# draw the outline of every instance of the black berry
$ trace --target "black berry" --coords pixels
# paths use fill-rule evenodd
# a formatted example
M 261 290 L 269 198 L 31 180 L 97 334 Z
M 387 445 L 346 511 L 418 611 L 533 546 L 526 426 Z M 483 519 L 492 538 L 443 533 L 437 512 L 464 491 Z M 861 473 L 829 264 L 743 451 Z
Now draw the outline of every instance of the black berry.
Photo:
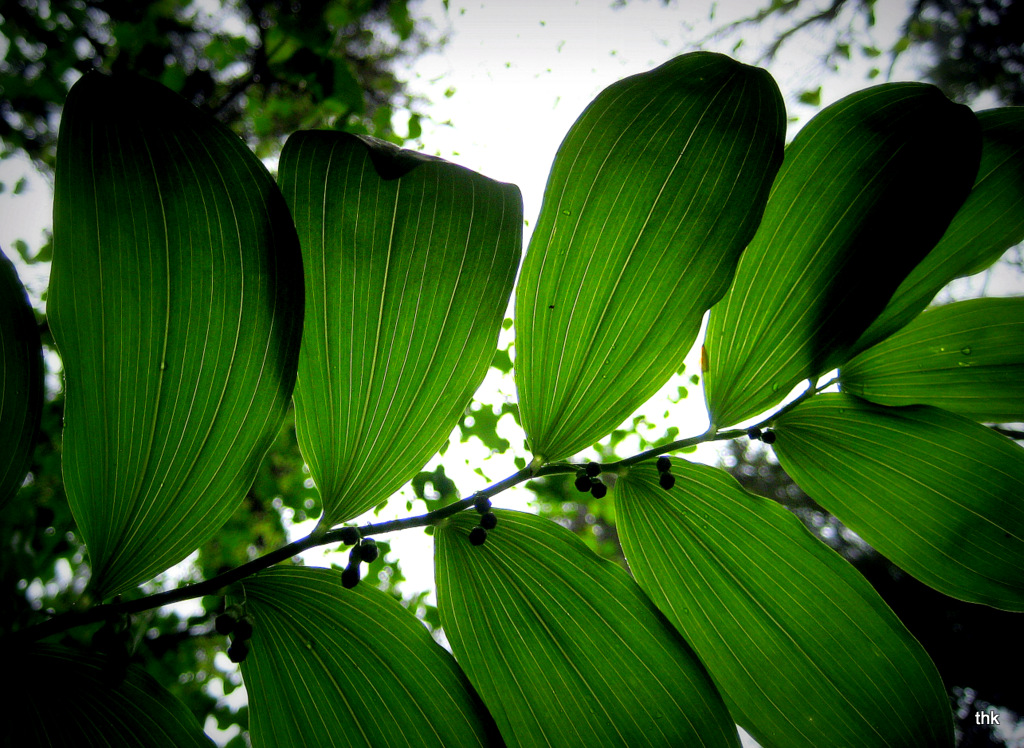
M 760 429 L 756 427 L 753 427 L 748 430 L 747 435 L 750 440 L 757 440 L 761 439 L 762 433 Z
M 230 660 L 234 663 L 240 663 L 245 660 L 249 653 L 249 648 L 244 640 L 235 639 L 228 648 L 227 653 Z
M 343 527 L 340 531 L 340 537 L 342 542 L 347 545 L 354 545 L 359 542 L 361 536 L 357 527 Z
M 574 485 L 577 490 L 581 492 L 589 492 L 593 486 L 590 478 L 585 473 L 577 476 L 574 482 Z
M 377 559 L 379 555 L 379 549 L 374 539 L 370 538 L 364 538 L 360 546 L 360 555 L 362 562 L 371 563 Z
M 222 613 L 215 618 L 215 628 L 218 633 L 222 635 L 230 634 L 234 629 L 237 622 L 235 618 L 229 614 L 225 613 Z
M 667 490 L 671 489 L 675 484 L 675 477 L 670 473 L 662 473 L 659 477 L 659 483 L 661 487 Z
M 592 485 L 591 492 L 595 499 L 600 499 L 607 495 L 607 486 L 602 482 L 594 480 L 596 481 Z
M 770 431 L 766 431 L 762 437 L 762 441 L 766 444 L 770 445 L 776 442 L 776 436 L 774 432 Z
M 602 471 L 601 464 L 591 461 L 586 464 L 584 469 L 586 473 L 589 477 L 595 477 L 599 475 Z
M 487 530 L 481 526 L 477 526 L 472 529 L 469 535 L 469 539 L 472 545 L 479 546 L 485 542 L 487 537 Z
M 481 515 L 480 524 L 485 530 L 492 530 L 497 524 L 497 518 L 495 514 L 489 511 Z
M 244 619 L 238 621 L 234 631 L 233 642 L 241 642 L 251 638 L 253 631 L 253 627 L 251 621 Z
M 478 513 L 483 514 L 490 510 L 492 503 L 490 499 L 486 497 L 479 497 L 474 502 L 474 507 Z
M 657 458 L 656 467 L 659 473 L 664 473 L 668 472 L 671 468 L 671 460 L 667 455 L 663 455 Z
M 341 578 L 343 586 L 348 589 L 352 589 L 359 583 L 360 577 L 359 564 L 347 566 L 342 572 Z

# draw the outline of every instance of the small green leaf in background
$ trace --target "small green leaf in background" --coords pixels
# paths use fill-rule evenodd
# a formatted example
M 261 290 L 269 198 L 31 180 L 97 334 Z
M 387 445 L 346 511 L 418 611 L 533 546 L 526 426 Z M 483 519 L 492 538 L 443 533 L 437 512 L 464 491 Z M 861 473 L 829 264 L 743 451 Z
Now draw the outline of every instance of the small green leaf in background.
M 851 346 L 883 308 L 899 284 L 937 242 L 973 185 L 980 153 L 979 125 L 970 109 L 948 101 L 936 87 L 923 84 L 899 83 L 877 86 L 852 94 L 821 111 L 800 131 L 788 149 L 758 231 L 741 258 L 733 285 L 711 313 L 705 342 L 710 368 L 705 377 L 705 392 L 712 424 L 718 428 L 738 423 L 777 405 L 803 379 L 816 377 L 845 361 Z
M 679 367 L 692 345 L 706 310 L 726 291 L 740 254 L 760 220 L 771 182 L 780 164 L 785 127 L 785 108 L 776 84 L 766 72 L 716 54 L 699 52 L 678 57 L 651 71 L 621 80 L 600 93 L 570 130 L 557 152 L 516 294 L 516 379 L 520 408 L 531 451 L 545 462 L 560 459 L 582 450 L 612 431 L 662 386 Z
M 877 343 L 904 325 L 928 305 L 938 291 L 953 279 L 982 271 L 998 259 L 1006 249 L 1024 240 L 1024 107 L 1007 107 L 977 113 L 982 135 L 981 160 L 974 187 L 940 241 L 903 281 L 882 313 L 861 336 L 852 350 L 859 352 Z
M 456 484 L 447 476 L 443 465 L 438 465 L 434 471 L 422 471 L 412 478 L 411 486 L 415 495 L 426 503 L 429 512 L 457 501 L 459 497 Z M 428 483 L 431 487 L 429 494 L 426 489 Z
M 214 746 L 190 711 L 146 672 L 137 666 L 129 666 L 122 681 L 116 673 L 117 668 L 104 657 L 41 643 L 22 653 L 5 653 L 5 675 L 16 685 L 2 698 L 0 710 L 4 746 L 62 746 L 78 748 L 129 746 L 134 748 L 201 747 L 208 748 Z
M 90 72 L 74 85 L 65 105 L 59 138 L 54 201 L 54 254 L 47 312 L 63 363 L 66 392 L 63 472 L 70 505 L 90 551 L 94 594 L 103 599 L 128 589 L 179 561 L 216 532 L 236 508 L 278 432 L 294 383 L 303 312 L 301 257 L 288 209 L 270 175 L 237 136 L 158 84 L 138 78 L 112 79 Z
M 43 378 L 42 353 L 37 323 L 25 291 L 14 266 L 4 253 L 0 250 L 0 510 L 13 498 L 25 477 L 39 426 L 43 397 Z
M 957 302 L 927 310 L 898 332 L 844 364 L 840 370 L 840 386 L 844 391 L 882 405 L 897 406 L 920 404 L 933 405 L 983 422 L 1024 422 L 1024 297 L 1014 298 L 986 298 Z
M 550 745 L 596 748 L 606 746 L 738 746 L 737 732 L 724 704 L 697 658 L 620 566 L 598 558 L 576 535 L 545 518 L 499 509 L 497 524 L 481 547 L 471 545 L 468 536 L 479 515 L 465 511 L 438 527 L 434 535 L 438 607 L 444 629 L 454 654 L 491 711 L 507 745 L 528 747 Z
M 252 745 L 279 748 L 310 746 L 415 746 L 462 747 L 500 744 L 492 721 L 452 657 L 432 639 L 424 625 L 398 602 L 365 580 L 352 589 L 344 588 L 339 571 L 295 566 L 272 568 L 241 584 L 231 602 L 243 603 L 254 624 L 249 653 L 241 667 L 249 698 Z
M 941 679 L 927 654 L 860 574 L 837 554 L 812 536 L 795 516 L 772 501 L 747 493 L 723 470 L 676 460 L 671 468 L 676 480 L 672 490 L 661 489 L 654 466 L 641 464 L 630 468 L 615 484 L 618 531 L 627 560 L 639 584 L 696 651 L 722 693 L 736 721 L 766 748 L 786 746 L 919 746 L 926 748 L 953 744 L 952 717 Z
M 801 103 L 815 107 L 819 107 L 821 104 L 821 96 L 822 90 L 820 86 L 815 89 L 804 90 L 799 94 L 798 99 Z
M 775 420 L 776 448 L 780 463 L 805 492 L 887 558 L 924 583 L 949 596 L 1006 610 L 1024 611 L 1024 462 L 1024 450 L 1011 440 L 969 419 L 929 406 L 886 408 L 843 393 L 816 396 Z
M 382 501 L 417 474 L 450 435 L 491 363 L 521 252 L 522 204 L 519 190 L 448 162 L 345 133 L 299 132 L 290 137 L 281 155 L 280 180 L 299 232 L 305 267 L 307 311 L 295 396 L 297 439 L 324 502 L 323 528 L 357 516 Z

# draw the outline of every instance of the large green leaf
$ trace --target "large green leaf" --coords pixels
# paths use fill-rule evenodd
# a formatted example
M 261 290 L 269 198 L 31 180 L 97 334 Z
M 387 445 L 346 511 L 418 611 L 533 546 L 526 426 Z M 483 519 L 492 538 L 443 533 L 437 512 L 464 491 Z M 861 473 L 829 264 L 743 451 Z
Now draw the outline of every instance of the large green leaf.
M 982 140 L 981 160 L 973 190 L 958 212 L 941 240 L 901 283 L 881 315 L 873 322 L 854 347 L 854 351 L 861 351 L 875 344 L 904 325 L 925 308 L 939 290 L 951 280 L 981 271 L 998 259 L 1006 249 L 1024 240 L 1024 107 L 1010 107 L 978 112 L 977 118 L 981 126 Z
M 42 353 L 37 325 L 25 291 L 14 267 L 4 253 L 0 252 L 0 511 L 15 494 L 25 477 L 39 424 L 43 396 Z
M 812 536 L 795 516 L 771 501 L 745 492 L 730 475 L 719 469 L 678 461 L 673 465 L 674 487 L 667 491 L 658 486 L 658 474 L 651 465 L 635 465 L 617 480 L 615 490 L 618 527 L 625 554 L 637 581 L 694 648 L 721 691 L 737 722 L 765 746 L 952 746 L 952 717 L 942 682 L 928 655 L 860 574 L 833 551 Z
M 616 82 L 597 97 L 570 130 L 556 156 L 516 293 L 516 378 L 522 422 L 534 454 L 545 461 L 560 459 L 587 447 L 614 429 L 668 380 L 692 346 L 705 311 L 726 291 L 740 254 L 760 220 L 770 184 L 781 162 L 785 109 L 775 82 L 764 70 L 746 66 L 720 55 L 703 52 L 683 55 L 651 71 Z
M 738 745 L 737 733 L 725 707 L 698 659 L 622 568 L 593 554 L 576 535 L 549 520 L 520 512 L 496 511 L 498 522 L 481 547 L 472 546 L 468 537 L 477 517 L 473 512 L 456 515 L 435 532 L 437 605 L 451 649 L 484 700 L 509 746 L 698 746 Z
M 953 303 L 926 311 L 897 333 L 857 356 L 840 369 L 840 383 L 843 390 L 882 405 L 893 406 L 924 404 L 940 407 L 980 421 L 1003 422 L 1024 421 L 1024 297 L 1016 298 L 985 298 Z
M 286 410 L 294 382 L 303 311 L 301 258 L 287 206 L 265 168 L 235 135 L 163 87 L 141 79 L 114 80 L 88 73 L 73 87 L 65 106 L 59 135 L 54 204 L 54 253 L 47 316 L 64 364 L 66 396 L 63 472 L 70 504 L 91 554 L 94 593 L 103 598 L 125 590 L 183 559 L 222 525 L 247 490 Z
M 949 102 L 936 87 L 922 84 L 885 84 L 852 94 L 821 111 L 796 135 L 773 187 L 761 226 L 741 259 L 733 286 L 711 312 L 705 344 L 710 368 L 705 377 L 705 393 L 713 426 L 732 425 L 764 411 L 781 401 L 800 380 L 820 375 L 846 360 L 849 349 L 885 305 L 899 284 L 939 239 L 974 183 L 981 148 L 977 121 L 970 109 Z
M 1024 463 L 1024 450 L 1009 439 L 969 419 L 929 406 L 888 408 L 863 401 L 849 394 L 817 395 L 776 420 L 776 451 L 783 467 L 808 494 L 896 564 L 925 583 L 950 596 L 1007 610 L 1024 611 Z
M 123 681 L 105 658 L 43 643 L 22 653 L 5 652 L 5 675 L 14 686 L 2 700 L 3 746 L 49 746 L 75 748 L 130 746 L 134 748 L 156 748 L 200 746 L 206 748 L 213 746 L 191 712 L 139 666 L 129 666 Z
M 483 378 L 492 359 L 521 252 L 522 208 L 520 190 L 449 163 L 369 139 L 341 133 L 301 132 L 290 137 L 281 156 L 280 181 L 298 228 L 306 272 L 307 312 L 295 397 L 299 445 L 324 500 L 323 528 L 366 512 L 412 478 L 445 442 Z
M 347 590 L 337 570 L 278 566 L 242 583 L 232 600 L 243 605 L 253 624 L 250 652 L 241 667 L 249 697 L 251 735 L 254 746 L 366 746 L 373 748 L 392 746 L 485 746 L 500 742 L 491 719 L 453 658 L 433 640 L 423 624 L 394 599 L 365 582 Z

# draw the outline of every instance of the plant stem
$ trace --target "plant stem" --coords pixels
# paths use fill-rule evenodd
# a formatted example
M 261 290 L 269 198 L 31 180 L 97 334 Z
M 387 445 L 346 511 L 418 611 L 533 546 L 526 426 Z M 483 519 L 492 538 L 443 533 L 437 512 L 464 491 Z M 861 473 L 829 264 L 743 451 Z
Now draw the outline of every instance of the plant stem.
M 612 472 L 667 453 L 681 450 L 707 442 L 739 438 L 747 435 L 749 429 L 736 429 L 720 432 L 713 428 L 698 436 L 681 439 L 659 447 L 650 449 L 636 455 L 615 462 L 602 464 L 602 471 Z M 816 379 L 809 379 L 807 388 L 795 399 L 750 428 L 763 428 L 771 424 L 775 420 L 809 398 L 836 383 L 835 378 L 818 387 Z
M 166 605 L 217 593 L 226 587 L 309 549 L 341 541 L 343 529 L 337 528 L 317 536 L 312 534 L 212 578 L 134 600 L 101 604 L 83 611 L 69 611 L 27 629 L 9 634 L 5 638 L 12 646 L 39 640 L 75 627 L 91 624 L 123 615 L 134 614 Z M 532 477 L 534 473 L 527 467 L 467 498 L 419 516 L 365 525 L 359 528 L 362 537 L 381 534 L 434 524 L 472 506 L 478 498 L 488 498 Z M 546 466 L 536 473 L 541 475 L 572 471 L 572 467 L 567 464 Z
M 4 636 L 5 641 L 14 646 L 42 639 L 75 627 L 91 624 L 123 615 L 134 614 L 166 605 L 217 593 L 228 586 L 312 548 L 342 541 L 346 528 L 337 528 L 321 533 L 314 533 L 279 548 L 249 562 L 209 579 L 134 600 L 101 604 L 83 611 L 70 611 L 28 628 Z M 578 466 L 570 463 L 554 463 L 535 468 L 532 464 L 468 497 L 422 515 L 377 523 L 370 523 L 359 528 L 361 538 L 436 524 L 446 518 L 472 507 L 478 499 L 491 497 L 534 477 L 574 472 Z M 747 434 L 747 429 L 734 429 L 721 432 L 710 428 L 702 434 L 682 439 L 615 462 L 602 465 L 603 471 L 612 472 L 661 455 L 707 442 L 739 438 Z M 764 426 L 808 398 L 832 384 L 834 379 L 819 388 L 813 379 L 806 390 L 794 400 L 758 424 Z

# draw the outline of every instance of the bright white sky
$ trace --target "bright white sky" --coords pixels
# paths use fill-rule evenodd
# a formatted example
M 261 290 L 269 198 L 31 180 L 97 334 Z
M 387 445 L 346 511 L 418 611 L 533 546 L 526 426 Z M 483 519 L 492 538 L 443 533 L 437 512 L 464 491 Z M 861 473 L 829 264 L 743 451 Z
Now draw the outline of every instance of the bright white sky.
M 446 19 L 440 0 L 426 0 L 412 9 L 418 17 L 430 17 L 438 28 L 451 30 L 448 45 L 419 59 L 409 73 L 413 88 L 432 102 L 421 110 L 430 116 L 421 139 L 424 149 L 500 180 L 516 183 L 523 192 L 528 235 L 538 213 L 547 172 L 563 135 L 593 97 L 606 86 L 623 77 L 647 70 L 682 52 L 690 51 L 715 28 L 766 5 L 769 0 L 693 1 L 630 0 L 627 7 L 612 9 L 609 0 L 453 0 Z M 796 102 L 799 92 L 821 86 L 823 105 L 868 84 L 864 74 L 871 63 L 861 56 L 840 76 L 825 70 L 815 53 L 825 50 L 826 33 L 798 36 L 769 68 L 779 84 L 795 127 L 816 111 Z M 48 185 L 36 177 L 24 196 L 0 195 L 0 245 L 12 256 L 11 241 L 22 238 L 35 248 L 41 243 L 41 228 L 49 226 L 52 199 Z M 515 471 L 511 457 L 490 457 L 481 444 L 462 444 L 454 437 L 443 463 L 464 496 Z M 409 591 L 433 587 L 432 542 L 420 530 L 411 530 L 388 537 L 401 560 Z M 672 406 L 669 422 L 663 416 L 668 394 L 676 392 L 673 382 L 646 408 L 655 422 L 679 426 L 682 437 L 702 432 L 707 425 L 702 400 L 691 386 L 691 397 Z M 885 50 L 896 40 L 896 24 L 905 17 L 906 1 L 877 3 L 878 25 L 874 32 L 874 45 Z M 759 63 L 755 31 L 748 30 L 722 41 L 704 44 L 701 48 L 730 53 L 746 63 Z M 515 393 L 511 380 L 493 376 L 493 369 L 480 399 L 489 402 Z M 498 425 L 517 453 L 525 456 L 521 435 L 508 416 Z M 12 185 L 25 170 L 25 164 L 10 160 L 0 163 L 0 180 Z M 1024 287 L 1018 274 L 989 287 L 989 293 L 1023 294 Z M 521 489 L 500 494 L 497 506 L 525 508 L 529 493 Z M 407 493 L 388 511 L 367 521 L 405 515 Z M 23 276 L 37 296 L 46 280 L 37 273 L 28 277 Z M 896 79 L 913 78 L 912 58 L 896 70 Z M 699 452 L 699 458 L 714 461 L 715 452 Z M 736 51 L 731 50 L 740 37 L 747 41 Z M 307 554 L 308 562 L 319 564 L 316 554 Z M 481 467 L 489 482 L 472 471 Z M 687 371 L 697 369 L 692 359 Z

